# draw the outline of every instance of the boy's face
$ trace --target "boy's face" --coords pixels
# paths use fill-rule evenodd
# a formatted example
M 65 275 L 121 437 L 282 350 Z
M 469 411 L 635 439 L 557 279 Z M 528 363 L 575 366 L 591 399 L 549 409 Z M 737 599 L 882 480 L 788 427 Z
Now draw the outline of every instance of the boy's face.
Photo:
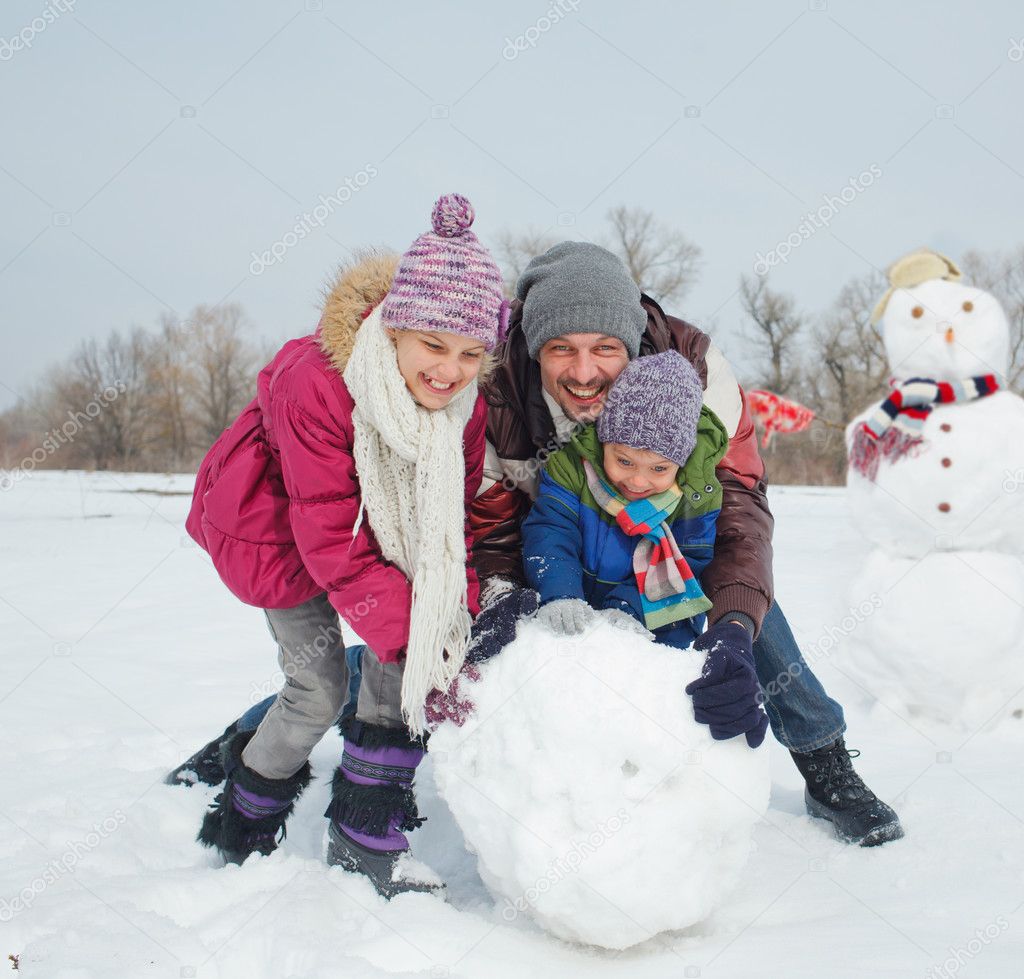
M 628 351 L 621 340 L 598 333 L 571 333 L 554 338 L 543 345 L 538 353 L 542 384 L 544 388 L 556 401 L 569 418 L 577 422 L 591 422 L 601 413 L 610 386 L 629 362 Z
M 649 450 L 636 448 L 616 443 L 608 443 L 603 445 L 603 466 L 606 474 L 618 492 L 628 500 L 637 500 L 663 492 L 674 484 L 680 466 Z

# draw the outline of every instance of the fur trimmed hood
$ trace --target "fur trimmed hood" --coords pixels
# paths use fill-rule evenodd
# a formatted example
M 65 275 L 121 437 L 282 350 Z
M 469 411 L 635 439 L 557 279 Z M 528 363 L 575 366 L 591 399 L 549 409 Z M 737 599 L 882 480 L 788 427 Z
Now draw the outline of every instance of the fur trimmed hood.
M 382 252 L 360 254 L 352 264 L 340 268 L 332 284 L 325 292 L 323 311 L 316 335 L 321 350 L 330 361 L 339 374 L 343 374 L 352 352 L 356 336 L 367 312 L 383 301 L 392 284 L 400 259 L 400 255 Z

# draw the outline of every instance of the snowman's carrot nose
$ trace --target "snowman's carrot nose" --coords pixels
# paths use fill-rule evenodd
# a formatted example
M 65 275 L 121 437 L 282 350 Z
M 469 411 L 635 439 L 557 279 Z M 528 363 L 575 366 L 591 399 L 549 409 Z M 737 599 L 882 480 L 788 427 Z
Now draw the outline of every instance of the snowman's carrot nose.
M 949 327 L 945 332 L 945 339 L 947 343 L 952 344 L 955 339 L 955 333 L 953 328 Z

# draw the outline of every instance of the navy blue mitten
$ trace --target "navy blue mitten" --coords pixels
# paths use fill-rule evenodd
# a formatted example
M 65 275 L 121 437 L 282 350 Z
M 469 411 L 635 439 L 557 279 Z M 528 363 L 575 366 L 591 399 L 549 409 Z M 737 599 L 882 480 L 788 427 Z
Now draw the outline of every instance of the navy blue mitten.
M 744 734 L 750 748 L 756 748 L 763 742 L 768 725 L 768 719 L 761 704 L 760 689 L 753 662 L 752 636 L 743 626 L 732 622 L 720 622 L 710 628 L 694 642 L 693 649 L 707 653 L 701 676 L 686 686 L 686 692 L 692 697 L 696 721 L 709 725 L 713 739 L 724 740 Z
M 465 659 L 471 663 L 479 663 L 490 659 L 515 639 L 518 620 L 535 614 L 538 608 L 538 594 L 534 590 L 513 585 L 500 593 L 482 608 L 473 625 Z

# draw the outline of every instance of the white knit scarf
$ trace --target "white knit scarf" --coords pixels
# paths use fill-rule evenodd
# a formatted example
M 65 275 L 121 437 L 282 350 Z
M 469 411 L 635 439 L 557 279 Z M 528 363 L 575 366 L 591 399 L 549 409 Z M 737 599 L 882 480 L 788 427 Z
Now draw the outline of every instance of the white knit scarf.
M 380 305 L 362 323 L 343 377 L 354 401 L 354 457 L 361 490 L 361 501 L 355 528 L 361 523 L 364 508 L 384 558 L 396 565 L 412 583 L 412 603 L 402 691 L 402 711 L 413 736 L 425 731 L 424 702 L 432 689 L 446 690 L 463 665 L 471 622 L 467 604 L 463 433 L 477 399 L 476 381 L 457 394 L 445 408 L 431 411 L 415 402 L 399 371 L 395 346 L 383 328 Z

